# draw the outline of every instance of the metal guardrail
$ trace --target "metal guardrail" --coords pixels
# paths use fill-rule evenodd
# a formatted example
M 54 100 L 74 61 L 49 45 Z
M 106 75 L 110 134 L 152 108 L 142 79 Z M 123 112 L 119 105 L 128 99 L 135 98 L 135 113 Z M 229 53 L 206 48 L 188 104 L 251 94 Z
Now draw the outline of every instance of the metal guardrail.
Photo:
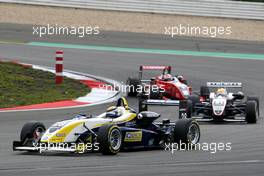
M 196 16 L 219 17 L 231 18 L 246 19 L 264 20 L 264 3 L 247 2 L 243 2 L 226 0 L 164 0 L 0 0 L 0 2 L 14 3 L 27 4 L 38 5 L 55 6 L 66 7 L 85 8 L 90 9 L 113 10 L 121 11 L 138 12 L 158 13 L 165 14 L 193 15 Z

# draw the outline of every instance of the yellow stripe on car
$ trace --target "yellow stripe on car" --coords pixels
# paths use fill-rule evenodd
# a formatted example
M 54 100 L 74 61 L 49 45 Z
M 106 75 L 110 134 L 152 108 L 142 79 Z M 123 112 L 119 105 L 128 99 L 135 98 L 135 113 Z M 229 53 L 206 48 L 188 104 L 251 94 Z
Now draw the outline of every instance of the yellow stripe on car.
M 58 130 L 55 134 L 56 135 L 54 135 L 47 140 L 49 141 L 41 141 L 44 142 L 57 143 L 64 142 L 66 137 L 68 136 L 70 132 L 78 126 L 82 124 L 84 122 L 80 121 L 77 121 L 79 122 L 74 122 L 71 124 L 65 126 Z M 57 135 L 58 134 L 60 135 Z

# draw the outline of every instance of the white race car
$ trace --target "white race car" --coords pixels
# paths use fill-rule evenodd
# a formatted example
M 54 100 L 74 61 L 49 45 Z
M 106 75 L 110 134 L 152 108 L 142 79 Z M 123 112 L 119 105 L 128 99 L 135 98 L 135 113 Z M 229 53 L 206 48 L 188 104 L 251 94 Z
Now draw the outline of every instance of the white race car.
M 206 86 L 201 86 L 200 96 L 197 100 L 193 102 L 193 114 L 194 118 L 201 120 L 209 121 L 213 120 L 214 121 L 245 121 L 249 123 L 256 123 L 259 115 L 259 99 L 256 97 L 248 97 L 245 101 L 244 94 L 242 91 L 242 83 L 236 82 L 208 82 Z

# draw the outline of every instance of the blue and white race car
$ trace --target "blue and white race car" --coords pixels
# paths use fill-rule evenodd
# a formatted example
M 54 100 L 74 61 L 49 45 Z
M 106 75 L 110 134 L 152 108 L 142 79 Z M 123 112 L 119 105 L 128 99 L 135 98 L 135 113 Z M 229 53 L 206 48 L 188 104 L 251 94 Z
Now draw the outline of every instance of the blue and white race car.
M 198 144 L 200 137 L 200 129 L 198 123 L 192 119 L 181 119 L 173 123 L 168 120 L 164 120 L 160 122 L 155 122 L 161 115 L 157 113 L 148 111 L 144 111 L 137 113 L 129 107 L 125 98 L 121 98 L 117 101 L 117 105 L 107 109 L 107 111 L 95 117 L 89 117 L 84 115 L 80 115 L 72 119 L 54 123 L 47 130 L 41 122 L 30 122 L 25 124 L 22 128 L 19 141 L 13 141 L 13 150 L 18 151 L 37 151 L 41 152 L 50 151 L 59 152 L 57 151 L 83 153 L 91 151 L 99 151 L 105 154 L 115 155 L 122 149 L 145 148 L 161 148 L 165 147 L 166 143 L 173 142 L 179 142 L 187 144 Z

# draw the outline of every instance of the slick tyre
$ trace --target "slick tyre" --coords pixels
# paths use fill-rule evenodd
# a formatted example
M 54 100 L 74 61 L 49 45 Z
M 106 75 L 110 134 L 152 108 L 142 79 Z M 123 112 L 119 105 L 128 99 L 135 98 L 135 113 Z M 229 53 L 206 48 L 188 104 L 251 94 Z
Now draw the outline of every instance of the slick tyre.
M 27 146 L 31 147 L 35 144 L 39 142 L 43 134 L 45 133 L 46 129 L 43 123 L 39 122 L 29 122 L 24 125 L 21 131 L 20 136 L 21 143 L 25 146 Z
M 140 84 L 140 80 L 137 78 L 131 78 L 129 77 L 126 83 L 129 87 L 128 94 L 128 96 L 132 96 L 133 97 L 137 96 L 137 89 Z
M 206 86 L 201 86 L 200 89 L 200 96 L 207 98 L 209 98 L 209 96 L 210 92 L 208 87 Z
M 194 145 L 198 143 L 200 139 L 200 129 L 199 125 L 195 120 L 191 119 L 181 119 L 177 121 L 174 130 L 174 135 L 173 133 L 174 139 L 174 141 L 178 143 L 185 144 L 190 144 Z
M 161 99 L 160 92 L 158 91 L 153 91 L 152 87 L 151 89 L 150 87 L 150 96 L 149 94 L 150 99 Z
M 257 109 L 258 117 L 260 115 L 259 108 L 259 98 L 257 97 L 247 97 L 247 101 L 255 101 L 257 104 Z
M 106 125 L 99 128 L 97 139 L 98 139 L 99 147 L 100 152 L 105 155 L 115 155 L 120 151 L 122 144 L 122 133 L 118 127 L 119 126 L 113 125 Z
M 180 109 L 179 115 L 179 119 L 181 119 L 192 118 L 193 110 L 192 102 L 191 100 L 187 100 L 182 106 L 181 103 L 179 108 L 181 109 L 185 109 L 184 110 L 182 113 Z
M 196 95 L 190 95 L 188 98 L 189 102 L 190 100 L 192 104 L 192 112 L 196 111 L 195 110 L 195 105 L 198 103 L 200 103 L 200 97 Z
M 192 118 L 193 111 L 194 107 L 193 109 L 193 105 L 192 101 L 188 100 L 187 103 L 186 111 L 187 115 L 187 118 Z
M 258 116 L 257 113 L 257 103 L 255 101 L 251 100 L 249 101 L 247 101 L 246 104 L 246 119 L 247 123 L 251 123 L 250 124 L 258 122 L 257 121 Z

